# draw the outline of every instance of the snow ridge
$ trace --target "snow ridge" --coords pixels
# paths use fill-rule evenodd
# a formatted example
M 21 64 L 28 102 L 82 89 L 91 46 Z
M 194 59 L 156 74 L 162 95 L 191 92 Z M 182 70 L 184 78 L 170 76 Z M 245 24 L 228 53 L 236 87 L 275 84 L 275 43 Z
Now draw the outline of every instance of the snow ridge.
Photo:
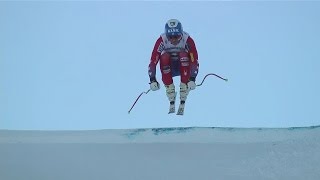
M 72 131 L 27 131 L 5 130 L 0 130 L 0 143 L 189 143 L 215 143 L 219 142 L 228 143 L 248 143 L 257 142 L 280 141 L 302 139 L 306 140 L 310 139 L 312 140 L 316 137 L 320 137 L 320 126 L 310 126 L 308 127 L 273 128 L 246 128 L 212 127 L 179 127 L 157 128 L 125 129 L 86 130 Z

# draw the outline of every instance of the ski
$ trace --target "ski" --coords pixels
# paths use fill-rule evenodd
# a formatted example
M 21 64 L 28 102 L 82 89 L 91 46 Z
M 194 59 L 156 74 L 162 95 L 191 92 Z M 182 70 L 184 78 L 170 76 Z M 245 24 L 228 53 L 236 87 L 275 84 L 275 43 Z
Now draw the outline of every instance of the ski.
M 170 103 L 169 110 L 168 114 L 175 113 L 175 101 L 171 101 Z
M 185 102 L 186 101 L 180 101 L 180 104 L 178 110 L 177 115 L 183 115 L 184 114 Z

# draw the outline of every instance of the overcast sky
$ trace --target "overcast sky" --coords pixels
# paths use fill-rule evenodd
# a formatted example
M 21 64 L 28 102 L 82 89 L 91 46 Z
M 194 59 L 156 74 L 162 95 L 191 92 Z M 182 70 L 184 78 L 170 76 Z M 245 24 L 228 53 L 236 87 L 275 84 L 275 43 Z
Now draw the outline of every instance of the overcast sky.
M 319 109 L 320 45 L 320 2 L 274 2 L 270 1 L 262 2 L 253 1 L 185 2 L 178 1 L 174 2 L 66 2 L 23 2 L 0 2 L 0 129 L 42 129 L 46 130 L 65 129 L 98 129 L 150 127 L 203 126 L 241 127 L 284 127 L 320 125 Z M 184 116 L 167 115 L 169 103 L 163 85 L 159 91 L 147 93 L 142 96 L 129 115 L 128 111 L 139 94 L 149 89 L 147 68 L 155 41 L 164 30 L 165 22 L 172 18 L 180 19 L 184 29 L 194 39 L 198 49 L 200 68 L 197 83 L 208 73 L 216 73 L 229 79 L 227 83 L 212 76 L 208 77 L 203 85 L 188 94 Z M 157 79 L 161 81 L 160 72 L 158 68 Z M 175 78 L 176 88 L 180 78 Z

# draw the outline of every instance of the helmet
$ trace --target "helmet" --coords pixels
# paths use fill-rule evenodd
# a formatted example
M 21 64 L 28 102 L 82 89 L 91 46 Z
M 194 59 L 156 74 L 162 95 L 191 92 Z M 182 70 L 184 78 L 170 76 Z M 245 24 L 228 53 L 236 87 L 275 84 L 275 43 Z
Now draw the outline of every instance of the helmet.
M 183 31 L 182 24 L 176 19 L 172 19 L 168 20 L 165 26 L 165 33 L 167 37 L 174 36 L 182 35 Z

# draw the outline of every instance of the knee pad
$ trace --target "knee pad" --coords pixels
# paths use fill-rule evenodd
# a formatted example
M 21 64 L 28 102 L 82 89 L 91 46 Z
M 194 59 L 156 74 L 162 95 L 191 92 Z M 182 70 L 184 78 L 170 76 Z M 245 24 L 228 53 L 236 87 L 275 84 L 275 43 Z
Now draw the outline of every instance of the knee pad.
M 171 72 L 171 67 L 168 65 L 164 66 L 162 68 L 162 73 L 167 74 Z

